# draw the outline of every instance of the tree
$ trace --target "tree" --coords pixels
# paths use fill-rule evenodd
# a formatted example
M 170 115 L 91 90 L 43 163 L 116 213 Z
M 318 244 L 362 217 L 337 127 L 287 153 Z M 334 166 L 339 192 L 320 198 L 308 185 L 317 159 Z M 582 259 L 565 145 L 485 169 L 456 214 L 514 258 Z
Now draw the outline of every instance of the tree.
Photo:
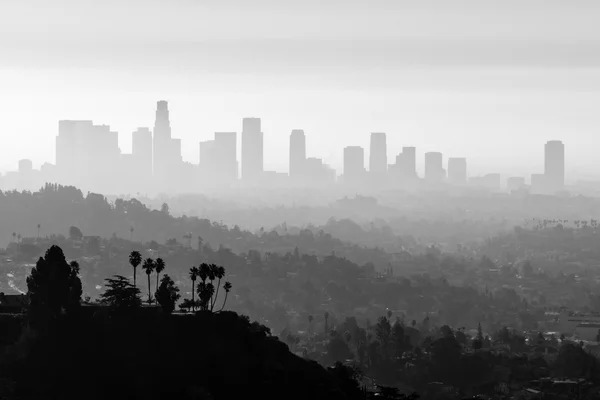
M 46 252 L 44 258 L 40 257 L 27 280 L 28 294 L 30 304 L 29 311 L 32 324 L 40 327 L 57 319 L 63 312 L 70 313 L 79 307 L 82 294 L 82 287 L 79 275 L 79 266 L 76 262 L 68 263 L 61 248 L 57 246 L 52 246 Z
M 312 329 L 312 323 L 313 319 L 314 319 L 312 315 L 309 315 L 308 318 L 309 330 L 308 328 L 309 332 L 310 333 Z
M 150 277 L 155 268 L 155 261 L 151 258 L 147 258 L 144 262 L 142 266 L 142 268 L 145 272 L 147 274 L 148 282 L 148 304 L 151 304 L 152 300 L 151 295 L 151 288 Z
M 118 311 L 124 311 L 141 306 L 140 290 L 130 283 L 128 279 L 120 275 L 116 275 L 112 278 L 106 278 L 106 291 L 101 296 L 100 302 Z
M 332 331 L 334 332 L 326 347 L 328 357 L 331 362 L 341 361 L 343 362 L 354 357 L 346 341 L 336 332 Z
M 478 323 L 477 334 L 475 338 L 472 343 L 474 349 L 477 350 L 482 348 L 483 346 L 484 338 L 481 325 L 482 324 Z
M 80 240 L 83 238 L 83 234 L 79 228 L 74 226 L 71 226 L 69 229 L 69 238 L 72 240 Z
M 190 268 L 189 275 L 190 278 L 192 282 L 192 300 L 191 305 L 192 311 L 195 311 L 195 293 L 194 289 L 196 280 L 199 275 L 199 271 L 198 267 L 193 266 L 195 267 Z
M 155 270 L 157 274 L 157 282 L 156 287 L 158 291 L 159 283 L 160 273 L 164 271 L 166 266 L 164 260 L 161 258 L 157 258 L 155 262 Z
M 180 299 L 179 288 L 175 284 L 173 280 L 168 276 L 170 275 L 165 274 L 162 279 L 159 287 L 157 291 L 155 296 L 157 301 L 161 306 L 165 312 L 169 314 L 173 312 L 175 308 L 176 302 Z
M 38 222 L 37 227 L 37 238 L 39 241 L 40 235 L 41 223 L 40 225 Z
M 132 225 L 130 228 L 130 241 L 134 240 L 133 239 L 134 228 Z
M 387 352 L 391 337 L 391 326 L 388 319 L 383 316 L 379 318 L 375 328 L 375 333 L 377 340 L 380 344 L 382 349 L 383 356 L 385 357 Z
M 211 307 L 211 311 L 212 311 L 216 302 L 221 282 L 221 280 L 225 275 L 225 271 L 224 267 L 212 265 L 214 277 L 218 279 L 218 281 L 214 300 L 212 303 Z
M 135 288 L 136 284 L 136 271 L 137 267 L 141 264 L 142 260 L 142 257 L 139 251 L 132 251 L 129 256 L 129 262 L 130 264 L 133 268 L 133 285 Z
M 228 294 L 230 291 L 232 287 L 232 284 L 229 282 L 225 282 L 224 287 L 223 285 L 226 294 L 225 297 L 223 304 L 220 310 L 219 311 L 223 310 L 223 309 L 225 306 L 227 300 Z
M 328 326 L 329 312 L 326 311 L 324 315 L 325 323 L 324 330 L 325 328 L 325 333 L 329 332 L 328 331 Z

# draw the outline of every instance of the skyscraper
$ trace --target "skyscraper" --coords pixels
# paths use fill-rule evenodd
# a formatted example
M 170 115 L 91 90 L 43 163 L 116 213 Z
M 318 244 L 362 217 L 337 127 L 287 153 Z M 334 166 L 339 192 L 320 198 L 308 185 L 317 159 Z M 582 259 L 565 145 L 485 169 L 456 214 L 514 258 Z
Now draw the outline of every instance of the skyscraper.
M 261 130 L 261 122 L 260 118 L 243 118 L 242 143 L 242 179 L 246 181 L 255 181 L 261 178 L 264 170 L 263 155 L 263 134 Z
M 132 153 L 138 174 L 144 177 L 152 177 L 152 169 L 153 163 L 152 159 L 153 155 L 153 146 L 152 133 L 148 127 L 142 127 L 137 129 L 132 135 Z
M 349 146 L 344 148 L 344 169 L 343 173 L 344 177 L 344 182 L 349 183 L 355 183 L 363 179 L 365 173 L 364 160 L 364 148 L 357 146 Z
M 466 158 L 448 158 L 448 182 L 454 185 L 465 185 L 467 182 L 467 162 Z
M 291 179 L 300 180 L 306 177 L 306 138 L 303 130 L 293 130 L 290 136 L 289 161 L 289 175 Z
M 545 181 L 548 189 L 552 192 L 558 191 L 564 189 L 565 177 L 565 161 L 564 144 L 560 141 L 548 141 L 545 145 L 545 171 L 544 169 Z
M 380 174 L 384 174 L 387 170 L 387 153 L 386 134 L 381 132 L 376 133 L 371 133 L 370 144 L 369 172 L 374 173 Z
M 443 181 L 445 172 L 443 168 L 443 158 L 442 153 L 438 152 L 429 152 L 425 154 L 425 180 L 434 183 L 438 183 Z
M 214 164 L 213 167 L 217 172 L 220 179 L 229 182 L 238 179 L 237 147 L 237 132 L 215 132 L 214 147 L 215 156 L 213 160 Z
M 181 139 L 172 139 L 171 135 L 170 116 L 167 101 L 162 100 L 157 102 L 156 116 L 154 128 L 153 147 L 153 169 L 154 177 L 158 184 L 166 189 L 166 185 L 172 189 L 173 177 L 177 172 L 182 163 L 181 150 Z

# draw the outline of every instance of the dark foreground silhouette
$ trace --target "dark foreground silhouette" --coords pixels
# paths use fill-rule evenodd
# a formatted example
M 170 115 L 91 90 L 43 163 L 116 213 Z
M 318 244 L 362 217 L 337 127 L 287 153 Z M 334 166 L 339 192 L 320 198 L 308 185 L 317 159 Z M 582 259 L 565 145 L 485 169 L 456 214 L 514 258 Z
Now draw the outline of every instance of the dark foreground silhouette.
M 206 306 L 197 314 L 171 314 L 178 296 L 169 277 L 165 275 L 157 294 L 160 305 L 143 307 L 139 289 L 122 277 L 108 278 L 107 290 L 98 304 L 82 304 L 79 265 L 75 262 L 68 263 L 60 247 L 52 246 L 36 264 L 27 280 L 28 304 L 26 315 L 2 315 L 0 319 L 1 342 L 3 353 L 0 362 L 0 398 L 29 399 L 231 399 L 241 398 L 332 399 L 360 398 L 362 394 L 357 383 L 343 365 L 328 371 L 315 362 L 297 357 L 265 327 L 233 312 L 214 312 Z

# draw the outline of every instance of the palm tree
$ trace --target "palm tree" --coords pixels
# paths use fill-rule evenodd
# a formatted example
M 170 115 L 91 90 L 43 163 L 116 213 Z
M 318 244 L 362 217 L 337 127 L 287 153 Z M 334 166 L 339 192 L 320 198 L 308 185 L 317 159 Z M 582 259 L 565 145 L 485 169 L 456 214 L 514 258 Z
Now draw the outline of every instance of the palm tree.
M 161 258 L 157 258 L 155 262 L 155 270 L 157 274 L 157 279 L 156 290 L 158 291 L 159 286 L 159 282 L 160 274 L 164 270 L 166 266 L 164 260 Z
M 310 333 L 312 329 L 311 328 L 312 326 L 313 316 L 311 315 L 308 316 L 309 328 L 309 333 Z
M 192 266 L 194 267 L 190 268 L 189 276 L 192 281 L 192 308 L 194 312 L 195 310 L 195 292 L 194 288 L 196 279 L 199 275 L 199 271 L 198 267 Z
M 132 241 L 133 236 L 134 228 L 132 225 L 130 228 L 130 241 Z
M 17 232 L 13 232 L 12 234 L 13 240 L 13 242 L 15 242 L 17 234 L 15 233 Z
M 142 257 L 139 251 L 132 251 L 129 256 L 129 262 L 132 267 L 133 267 L 133 286 L 136 287 L 136 268 L 140 265 L 142 261 Z
M 147 258 L 144 262 L 142 266 L 142 269 L 146 272 L 148 279 L 148 304 L 151 304 L 151 291 L 150 276 L 154 270 L 155 268 L 155 261 L 151 258 Z
M 225 276 L 225 271 L 224 267 L 220 266 L 215 266 L 214 274 L 218 281 L 215 295 L 214 300 L 211 307 L 211 311 L 212 311 L 217 300 L 219 291 L 221 279 Z
M 39 241 L 40 235 L 41 223 L 40 225 L 38 222 L 37 227 L 37 238 Z
M 224 301 L 222 306 L 220 310 L 219 311 L 223 310 L 224 307 L 226 303 L 228 293 L 229 293 L 232 287 L 231 283 L 229 282 L 225 282 L 224 287 L 225 293 L 226 293 Z

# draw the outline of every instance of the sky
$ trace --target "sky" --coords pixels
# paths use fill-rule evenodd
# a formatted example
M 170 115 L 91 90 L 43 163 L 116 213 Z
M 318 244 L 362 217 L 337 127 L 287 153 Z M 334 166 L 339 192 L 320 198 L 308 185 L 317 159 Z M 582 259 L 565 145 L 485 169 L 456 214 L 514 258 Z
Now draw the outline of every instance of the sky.
M 404 146 L 417 146 L 420 169 L 425 151 L 442 151 L 446 157 L 468 157 L 470 176 L 490 172 L 526 176 L 543 170 L 543 144 L 549 140 L 562 140 L 566 147 L 567 179 L 600 178 L 600 159 L 595 154 L 600 142 L 600 27 L 600 1 L 570 0 L 438 0 L 331 0 L 327 1 L 245 0 L 96 1 L 86 0 L 0 0 L 0 171 L 14 169 L 19 158 L 32 158 L 35 166 L 54 161 L 54 142 L 60 119 L 90 119 L 119 132 L 122 152 L 131 152 L 131 134 L 138 126 L 152 126 L 157 100 L 169 100 L 173 136 L 182 139 L 184 160 L 198 163 L 198 141 L 210 139 L 215 131 L 241 131 L 242 117 L 262 117 L 266 168 L 287 172 L 289 135 L 294 128 L 306 131 L 308 156 L 321 157 L 337 169 L 341 167 L 343 146 L 362 145 L 368 154 L 370 132 L 387 132 L 389 163 Z

